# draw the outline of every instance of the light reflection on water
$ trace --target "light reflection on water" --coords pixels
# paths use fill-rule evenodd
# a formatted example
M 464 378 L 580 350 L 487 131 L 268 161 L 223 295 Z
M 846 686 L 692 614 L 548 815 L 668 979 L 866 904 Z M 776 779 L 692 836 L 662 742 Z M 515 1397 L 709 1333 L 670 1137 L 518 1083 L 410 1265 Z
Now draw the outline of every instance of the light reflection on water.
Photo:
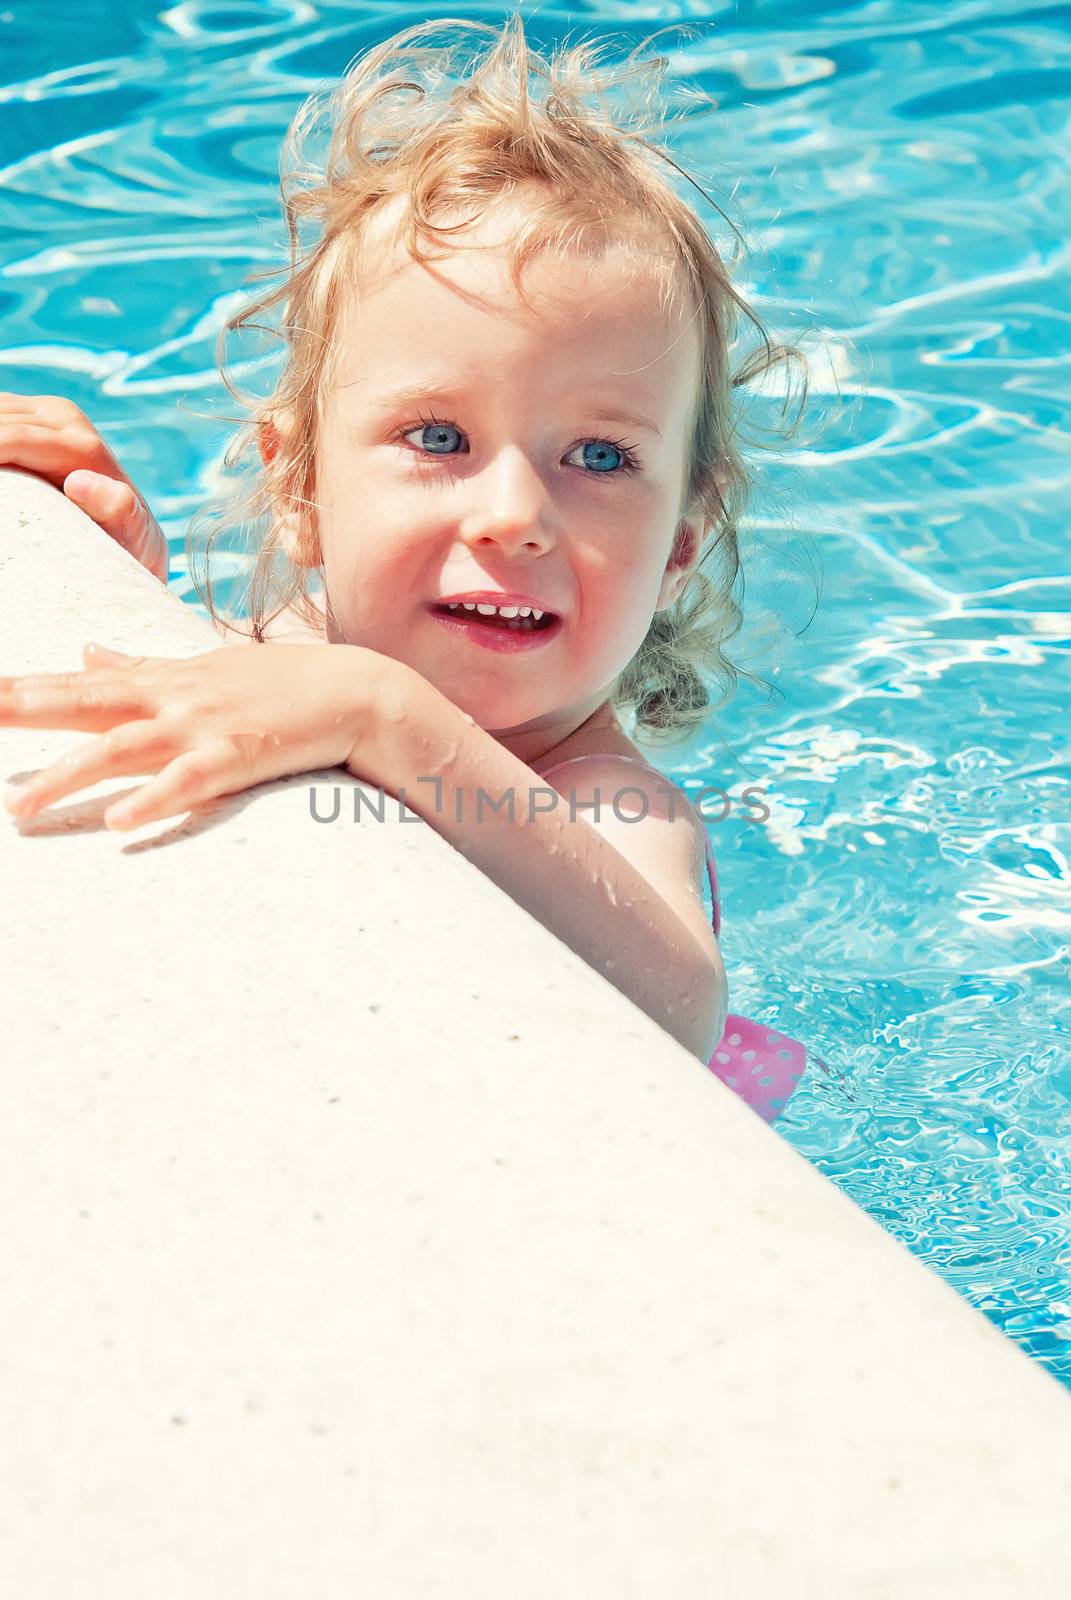
M 758 826 L 738 804 L 712 829 L 724 900 L 723 944 L 734 1006 L 805 1039 L 836 1071 L 807 1078 L 778 1127 L 784 1137 L 1063 1381 L 1071 1384 L 1071 1066 L 1068 1054 L 1067 453 L 1069 204 L 1065 162 L 1071 50 L 1056 7 L 1014 4 L 645 5 L 539 6 L 528 27 L 540 45 L 599 22 L 629 45 L 674 18 L 700 26 L 703 38 L 661 42 L 677 82 L 717 95 L 721 117 L 678 126 L 673 148 L 744 229 L 752 252 L 739 276 L 767 323 L 786 337 L 811 336 L 812 432 L 760 460 L 750 528 L 747 649 L 767 648 L 750 664 L 786 695 L 773 705 L 748 686 L 672 766 L 686 786 L 763 787 L 770 821 Z M 178 556 L 187 517 L 215 486 L 226 431 L 192 414 L 228 410 L 214 367 L 214 340 L 246 273 L 277 260 L 274 190 L 279 137 L 301 98 L 368 44 L 421 17 L 407 6 L 230 3 L 126 6 L 99 22 L 73 6 L 60 27 L 1 23 L 6 92 L 0 102 L 0 220 L 7 231 L 0 290 L 6 345 L 0 388 L 66 394 L 91 413 L 160 516 Z

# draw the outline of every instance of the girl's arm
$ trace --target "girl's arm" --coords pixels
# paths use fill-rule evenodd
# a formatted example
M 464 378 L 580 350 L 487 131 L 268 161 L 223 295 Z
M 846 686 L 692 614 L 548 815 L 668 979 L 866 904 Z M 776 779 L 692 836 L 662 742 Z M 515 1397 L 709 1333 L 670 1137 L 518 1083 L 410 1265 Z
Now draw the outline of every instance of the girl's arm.
M 97 645 L 86 645 L 87 671 L 0 679 L 0 726 L 79 729 L 91 735 L 4 800 L 9 812 L 27 820 L 60 798 L 117 775 L 154 774 L 148 783 L 106 806 L 104 823 L 120 830 L 171 816 L 285 775 L 339 766 L 405 801 L 511 896 L 704 1062 L 723 1032 L 727 1003 L 724 974 L 716 941 L 698 912 L 698 825 L 687 806 L 677 820 L 623 823 L 606 814 L 598 828 L 560 799 L 547 811 L 556 793 L 417 672 L 392 658 L 356 646 L 294 643 L 247 650 L 225 647 L 186 659 L 135 657 Z M 611 805 L 616 787 L 626 788 L 614 758 L 590 758 L 588 791 L 603 772 Z M 627 788 L 644 776 L 638 767 Z
M 676 820 L 664 820 L 667 783 L 634 767 L 626 778 L 614 758 L 592 758 L 576 786 L 577 809 L 559 795 L 549 785 L 418 674 L 391 675 L 390 685 L 399 698 L 372 722 L 348 764 L 354 775 L 400 798 L 512 897 L 689 1050 L 706 1062 L 722 1036 L 729 1002 L 720 952 L 695 888 L 703 869 L 703 848 L 694 815 L 683 801 Z M 621 822 L 610 804 L 618 790 L 645 787 L 650 782 L 651 813 L 642 821 Z M 598 786 L 603 804 L 600 824 L 587 820 L 580 808 Z M 621 800 L 621 812 L 638 803 L 636 795 Z

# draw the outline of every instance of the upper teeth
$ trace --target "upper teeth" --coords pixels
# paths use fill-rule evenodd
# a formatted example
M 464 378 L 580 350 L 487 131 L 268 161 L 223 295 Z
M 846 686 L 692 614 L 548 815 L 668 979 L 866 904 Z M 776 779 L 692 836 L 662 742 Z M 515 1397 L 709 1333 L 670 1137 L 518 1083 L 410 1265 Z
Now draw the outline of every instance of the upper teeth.
M 513 618 L 517 616 L 530 616 L 537 620 L 541 619 L 545 612 L 536 608 L 525 606 L 498 606 L 491 604 L 463 602 L 465 603 L 448 603 L 447 608 L 452 610 L 463 609 L 470 611 L 477 611 L 481 614 L 486 615 L 498 614 L 506 618 Z

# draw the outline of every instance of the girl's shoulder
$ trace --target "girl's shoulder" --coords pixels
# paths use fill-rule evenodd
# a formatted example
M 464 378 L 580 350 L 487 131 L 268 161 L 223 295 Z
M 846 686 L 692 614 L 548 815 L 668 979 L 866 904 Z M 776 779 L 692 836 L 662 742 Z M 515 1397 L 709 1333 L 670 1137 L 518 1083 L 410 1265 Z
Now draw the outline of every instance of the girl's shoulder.
M 604 707 L 542 756 L 528 763 L 543 776 L 572 763 L 579 773 L 579 762 L 588 762 L 593 766 L 600 761 L 611 762 L 616 759 L 632 763 L 658 777 L 657 771 L 628 737 L 617 718 Z
M 705 828 L 686 793 L 670 778 L 634 749 L 605 744 L 565 755 L 557 753 L 534 764 L 533 769 L 561 794 L 576 797 L 578 801 L 593 800 L 597 789 L 604 803 L 611 803 L 624 812 L 658 816 L 672 821 L 681 816 L 695 829 L 699 838 L 706 839 Z
M 559 793 L 581 804 L 599 801 L 603 807 L 609 806 L 620 821 L 632 825 L 645 818 L 655 818 L 668 825 L 675 836 L 672 846 L 687 862 L 688 873 L 698 882 L 706 871 L 709 843 L 705 825 L 685 791 L 652 763 L 624 736 L 595 738 L 578 749 L 568 739 L 556 750 L 532 765 L 534 770 Z
M 583 781 L 586 773 L 590 773 L 594 782 L 594 773 L 600 768 L 606 770 L 622 763 L 655 781 L 669 782 L 660 771 L 649 762 L 621 730 L 604 728 L 590 731 L 583 727 L 531 765 L 542 776 L 556 775 L 560 769 L 570 769 L 570 786 Z
M 707 829 L 686 793 L 627 742 L 606 742 L 566 755 L 564 748 L 533 766 L 548 785 L 581 809 L 580 813 L 641 872 L 679 916 L 714 961 L 718 961 L 716 931 L 703 904 L 704 886 L 709 885 L 713 906 L 718 898 Z

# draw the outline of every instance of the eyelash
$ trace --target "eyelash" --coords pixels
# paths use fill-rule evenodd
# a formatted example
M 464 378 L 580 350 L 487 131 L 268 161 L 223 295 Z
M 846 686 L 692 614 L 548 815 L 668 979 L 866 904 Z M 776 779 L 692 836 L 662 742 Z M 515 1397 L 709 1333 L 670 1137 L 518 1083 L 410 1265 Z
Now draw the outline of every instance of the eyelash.
M 624 441 L 601 436 L 577 441 L 571 449 L 590 443 L 606 443 L 619 451 L 623 458 L 622 465 L 613 472 L 602 473 L 588 472 L 583 474 L 592 478 L 603 477 L 611 478 L 623 474 L 635 474 L 643 465 L 635 445 Z M 434 417 L 426 417 L 420 412 L 418 424 L 412 424 L 400 430 L 396 436 L 398 442 L 404 442 L 406 435 L 418 426 L 431 427 L 449 427 L 463 433 L 459 426 L 448 420 Z M 418 456 L 423 460 L 435 460 L 435 454 L 417 450 Z M 442 457 L 438 459 L 451 459 Z

